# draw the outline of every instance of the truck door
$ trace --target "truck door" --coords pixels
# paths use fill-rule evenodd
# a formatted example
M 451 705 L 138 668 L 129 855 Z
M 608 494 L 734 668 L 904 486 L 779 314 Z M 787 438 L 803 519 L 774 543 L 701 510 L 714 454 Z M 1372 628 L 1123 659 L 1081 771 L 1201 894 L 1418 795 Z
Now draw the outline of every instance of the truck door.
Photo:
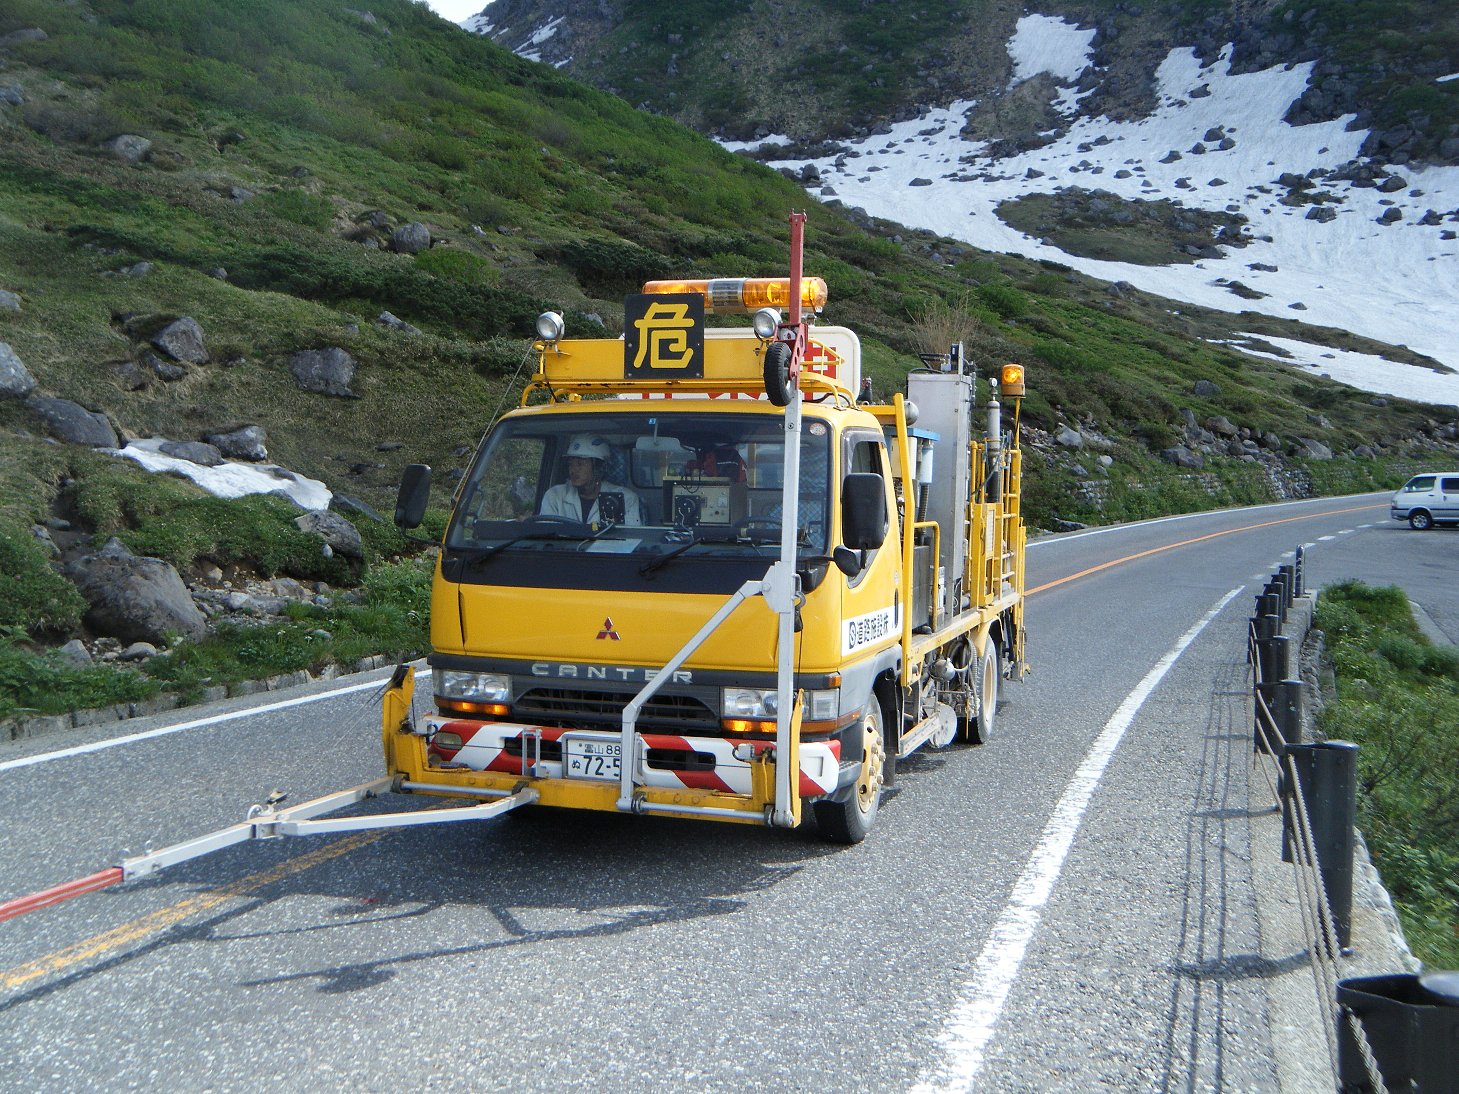
M 889 527 L 886 540 L 880 548 L 866 551 L 863 566 L 855 576 L 848 578 L 835 569 L 831 572 L 844 582 L 840 653 L 843 663 L 859 662 L 899 641 L 902 605 L 898 601 L 901 573 L 896 527 Z M 842 459 L 843 474 L 866 473 L 880 475 L 886 484 L 889 521 L 896 510 L 890 487 L 890 476 L 882 436 L 877 430 L 850 430 L 843 436 Z

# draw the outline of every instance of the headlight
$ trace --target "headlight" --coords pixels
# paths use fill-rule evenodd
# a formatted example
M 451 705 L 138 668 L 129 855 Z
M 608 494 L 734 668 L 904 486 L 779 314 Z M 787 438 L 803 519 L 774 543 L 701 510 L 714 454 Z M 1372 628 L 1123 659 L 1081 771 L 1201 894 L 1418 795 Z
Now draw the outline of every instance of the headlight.
M 433 669 L 434 691 L 438 697 L 479 702 L 508 702 L 511 696 L 511 677 L 505 674 L 479 673 L 439 669 Z
M 778 711 L 778 689 L 724 688 L 722 692 L 722 709 L 724 718 L 770 720 L 776 719 Z M 802 721 L 830 721 L 835 719 L 839 712 L 839 689 L 824 689 L 804 692 Z
M 757 337 L 763 340 L 770 340 L 775 334 L 781 321 L 780 313 L 775 308 L 763 308 L 756 312 L 752 319 L 752 327 Z
M 539 315 L 535 322 L 535 328 L 539 338 L 544 342 L 553 343 L 561 339 L 565 329 L 565 325 L 563 317 L 560 313 L 549 311 Z
M 724 716 L 730 718 L 755 719 L 774 719 L 778 711 L 778 690 L 773 689 L 724 688 L 722 698 Z

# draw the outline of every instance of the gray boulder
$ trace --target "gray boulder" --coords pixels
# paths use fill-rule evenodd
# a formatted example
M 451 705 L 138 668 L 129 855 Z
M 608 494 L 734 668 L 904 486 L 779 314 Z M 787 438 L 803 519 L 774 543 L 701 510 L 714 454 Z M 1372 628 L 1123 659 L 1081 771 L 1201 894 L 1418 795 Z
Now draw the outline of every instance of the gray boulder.
M 25 102 L 23 85 L 18 84 L 0 85 L 0 105 L 20 106 Z
M 175 360 L 193 364 L 202 364 L 208 362 L 209 356 L 205 346 L 202 328 L 194 318 L 185 316 L 170 323 L 151 338 L 151 344 Z
M 1055 442 L 1061 446 L 1078 449 L 1083 446 L 1083 438 L 1080 432 L 1064 424 L 1055 434 Z
M 1239 430 L 1226 416 L 1215 416 L 1206 420 L 1205 425 L 1207 429 L 1218 436 L 1229 438 L 1237 437 Z
M 27 42 L 47 40 L 49 36 L 43 29 L 36 27 L 15 30 L 0 37 L 0 47 L 6 47 Z
M 224 462 L 220 450 L 214 445 L 202 442 L 190 441 L 179 442 L 169 441 L 162 444 L 158 450 L 163 454 L 177 459 L 186 460 L 205 467 L 215 467 Z
M 334 396 L 353 398 L 357 397 L 349 388 L 355 372 L 356 364 L 351 355 L 339 347 L 330 347 L 325 349 L 299 351 L 290 358 L 290 369 L 298 385 L 302 390 Z
M 382 312 L 377 318 L 376 322 L 380 325 L 392 330 L 409 335 L 417 336 L 423 334 L 420 329 L 402 320 L 388 310 Z
M 58 439 L 67 443 L 110 448 L 117 448 L 119 443 L 117 435 L 107 418 L 102 414 L 89 411 L 75 403 L 64 399 L 33 396 L 26 400 L 26 406 L 43 421 L 51 434 Z
M 1217 384 L 1205 379 L 1197 380 L 1193 388 L 1193 394 L 1199 397 L 1211 397 L 1220 394 L 1221 389 Z
M 78 559 L 67 568 L 67 574 L 90 605 L 84 620 L 94 631 L 128 642 L 144 641 L 162 645 L 174 633 L 195 639 L 206 633 L 207 623 L 175 569 L 163 560 L 135 556 L 113 539 L 100 552 Z
M 21 311 L 21 298 L 16 294 L 6 290 L 0 290 L 0 312 L 4 312 L 17 313 Z
M 7 343 L 0 342 L 0 398 L 24 398 L 34 390 L 37 382 Z
M 302 531 L 320 536 L 335 553 L 352 558 L 363 558 L 363 547 L 361 537 L 352 523 L 338 514 L 325 510 L 312 510 L 296 518 L 294 523 Z
M 430 248 L 432 241 L 431 233 L 424 223 L 412 222 L 397 229 L 391 234 L 390 243 L 392 250 L 405 254 L 416 254 Z
M 258 462 L 269 458 L 265 445 L 267 437 L 265 430 L 257 425 L 246 425 L 230 431 L 208 434 L 204 439 L 226 458 Z
M 121 134 L 101 144 L 101 149 L 111 155 L 128 163 L 135 164 L 142 160 L 148 153 L 152 145 L 150 140 L 134 134 Z
M 1321 461 L 1333 459 L 1333 452 L 1328 446 L 1314 439 L 1305 439 L 1300 441 L 1297 453 L 1298 457 Z
M 1161 451 L 1161 458 L 1167 462 L 1183 468 L 1194 470 L 1204 468 L 1204 458 L 1200 453 L 1194 452 L 1184 446 L 1174 446 Z

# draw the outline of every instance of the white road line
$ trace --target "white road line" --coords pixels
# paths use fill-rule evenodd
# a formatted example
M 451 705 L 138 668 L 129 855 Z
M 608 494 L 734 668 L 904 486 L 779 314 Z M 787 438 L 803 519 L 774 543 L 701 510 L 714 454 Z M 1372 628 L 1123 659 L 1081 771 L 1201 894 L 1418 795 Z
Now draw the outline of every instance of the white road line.
M 99 741 L 46 753 L 0 762 L 0 772 L 97 752 L 123 745 L 173 734 L 192 729 L 215 725 L 290 708 L 363 690 L 383 688 L 389 677 L 382 677 L 369 682 L 354 684 L 328 691 L 184 722 L 147 731 Z
M 1337 537 L 1334 535 L 1326 535 L 1319 538 L 1318 542 L 1328 542 L 1333 540 Z
M 971 1090 L 984 1061 L 986 1050 L 1053 888 L 1094 793 L 1122 737 L 1144 703 L 1183 652 L 1230 601 L 1243 591 L 1244 586 L 1231 590 L 1163 656 L 1125 699 L 1103 728 L 1066 787 L 977 960 L 971 979 L 963 985 L 961 996 L 940 1035 L 936 1066 L 922 1074 L 913 1088 L 914 1094 Z

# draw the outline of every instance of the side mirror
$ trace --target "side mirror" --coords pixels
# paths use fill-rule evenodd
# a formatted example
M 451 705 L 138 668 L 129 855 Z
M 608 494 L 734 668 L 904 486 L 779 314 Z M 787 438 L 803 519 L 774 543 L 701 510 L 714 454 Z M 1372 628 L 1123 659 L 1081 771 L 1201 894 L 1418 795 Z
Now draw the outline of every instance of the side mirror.
M 873 473 L 852 473 L 844 477 L 841 492 L 841 537 L 844 545 L 853 550 L 873 550 L 879 548 L 885 540 L 887 529 L 887 513 L 884 482 L 881 475 Z
M 404 470 L 397 497 L 394 519 L 395 524 L 402 529 L 418 527 L 423 517 L 429 496 L 431 480 L 431 467 L 423 464 L 410 464 Z
M 862 571 L 864 556 L 862 552 L 852 550 L 844 546 L 839 545 L 834 548 L 832 559 L 837 568 L 848 578 L 854 578 Z

